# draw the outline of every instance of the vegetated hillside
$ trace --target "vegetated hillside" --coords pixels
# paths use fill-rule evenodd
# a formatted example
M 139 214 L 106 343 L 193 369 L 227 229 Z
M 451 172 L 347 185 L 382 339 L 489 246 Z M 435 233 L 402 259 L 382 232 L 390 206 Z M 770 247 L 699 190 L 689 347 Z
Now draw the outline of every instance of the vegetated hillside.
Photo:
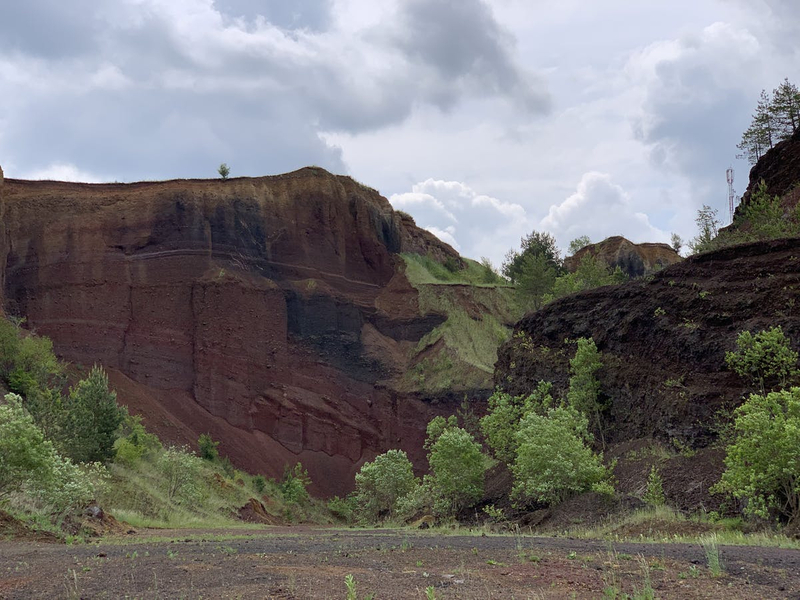
M 737 334 L 743 330 L 757 331 L 779 324 L 796 345 L 800 337 L 800 307 L 795 303 L 800 286 L 800 238 L 742 245 L 690 258 L 646 278 L 621 285 L 594 289 L 559 300 L 519 321 L 512 339 L 500 349 L 495 377 L 496 385 L 514 394 L 528 394 L 539 380 L 549 380 L 564 390 L 568 377 L 568 361 L 575 349 L 567 340 L 591 336 L 603 354 L 604 368 L 600 371 L 601 391 L 609 403 L 607 439 L 613 443 L 644 437 L 677 438 L 683 443 L 703 447 L 712 439 L 715 412 L 738 403 L 747 389 L 744 381 L 725 367 L 724 352 L 734 350 Z
M 103 364 L 122 403 L 143 414 L 147 425 L 168 441 L 193 444 L 201 432 L 221 441 L 220 450 L 242 468 L 276 477 L 299 459 L 307 468 L 319 491 L 340 493 L 352 485 L 353 475 L 362 462 L 391 447 L 405 448 L 421 467 L 425 424 L 434 415 L 453 411 L 464 394 L 485 395 L 491 387 L 491 356 L 516 317 L 500 291 L 468 285 L 447 287 L 448 306 L 436 300 L 437 281 L 413 287 L 405 274 L 408 257 L 423 255 L 437 265 L 447 263 L 455 281 L 471 269 L 452 249 L 396 212 L 380 194 L 346 177 L 334 176 L 317 167 L 275 177 L 108 184 L 83 184 L 5 180 L 0 208 L 4 226 L 0 230 L 0 269 L 5 312 L 25 318 L 28 326 L 51 338 L 60 357 L 82 365 Z M 475 358 L 475 344 L 459 335 L 459 319 L 477 303 L 498 313 L 486 326 L 496 335 L 483 363 Z M 426 373 L 423 352 L 448 358 L 455 377 L 446 385 L 405 375 L 410 367 Z

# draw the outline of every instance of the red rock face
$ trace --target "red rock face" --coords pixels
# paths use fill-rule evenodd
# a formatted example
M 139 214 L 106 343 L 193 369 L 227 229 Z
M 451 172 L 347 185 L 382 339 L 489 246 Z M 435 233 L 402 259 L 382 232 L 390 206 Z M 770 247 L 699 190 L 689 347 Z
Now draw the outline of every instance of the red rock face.
M 576 271 L 584 256 L 592 256 L 602 261 L 609 266 L 612 270 L 618 267 L 631 278 L 640 277 L 681 261 L 680 255 L 667 244 L 659 243 L 647 243 L 635 244 L 620 236 L 613 236 L 601 242 L 584 247 L 574 255 L 565 259 L 565 267 L 571 272 Z
M 390 352 L 374 351 L 413 343 L 442 320 L 435 315 L 420 317 L 415 291 L 401 274 L 399 252 L 411 243 L 428 243 L 437 253 L 456 254 L 451 248 L 426 236 L 393 212 L 385 198 L 345 177 L 335 177 L 317 168 L 271 178 L 98 185 L 5 180 L 3 220 L 7 234 L 4 289 L 6 311 L 25 317 L 32 328 L 52 338 L 60 357 L 87 366 L 97 362 L 108 368 L 122 402 L 144 415 L 147 423 L 168 441 L 193 444 L 200 433 L 209 432 L 238 466 L 277 477 L 286 465 L 301 460 L 322 493 L 342 493 L 352 486 L 352 476 L 362 462 L 391 447 L 406 448 L 421 467 L 425 422 L 444 409 L 395 392 L 388 381 L 399 368 Z

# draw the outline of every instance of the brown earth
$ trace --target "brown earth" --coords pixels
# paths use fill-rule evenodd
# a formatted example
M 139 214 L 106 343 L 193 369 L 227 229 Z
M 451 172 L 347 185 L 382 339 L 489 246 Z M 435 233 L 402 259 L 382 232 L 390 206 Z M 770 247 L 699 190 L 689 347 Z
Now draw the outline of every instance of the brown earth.
M 643 595 L 648 587 L 657 598 L 797 598 L 800 593 L 800 552 L 795 550 L 723 546 L 718 549 L 725 571 L 718 577 L 711 577 L 703 550 L 698 544 L 639 544 L 536 537 L 527 535 L 505 536 L 446 535 L 379 530 L 351 531 L 276 528 L 253 531 L 239 530 L 196 532 L 149 532 L 91 544 L 74 546 L 0 542 L 0 598 L 11 599 L 54 597 L 109 598 L 213 597 L 220 598 L 341 598 L 346 595 L 345 576 L 353 575 L 359 599 L 373 593 L 379 599 L 426 598 L 425 590 L 432 587 L 436 598 L 606 598 L 612 592 Z
M 434 415 L 452 411 L 467 389 L 435 397 L 397 388 L 409 350 L 445 317 L 433 311 L 421 315 L 417 292 L 406 280 L 400 251 L 418 252 L 461 260 L 454 250 L 394 211 L 384 197 L 347 177 L 334 176 L 319 168 L 308 168 L 274 177 L 109 184 L 84 184 L 6 179 L 1 186 L 0 273 L 5 312 L 25 317 L 27 326 L 52 339 L 59 356 L 78 365 L 102 364 L 109 372 L 121 403 L 144 416 L 147 425 L 169 442 L 192 444 L 206 431 L 222 442 L 220 450 L 243 469 L 280 477 L 284 466 L 301 460 L 321 493 L 344 493 L 362 462 L 391 447 L 405 448 L 420 468 L 425 425 Z
M 564 260 L 564 264 L 568 271 L 573 272 L 577 269 L 582 259 L 586 256 L 592 256 L 603 262 L 612 270 L 618 267 L 631 278 L 640 277 L 681 261 L 680 255 L 669 245 L 661 243 L 647 243 L 635 244 L 621 236 L 612 236 L 598 243 L 588 245 Z

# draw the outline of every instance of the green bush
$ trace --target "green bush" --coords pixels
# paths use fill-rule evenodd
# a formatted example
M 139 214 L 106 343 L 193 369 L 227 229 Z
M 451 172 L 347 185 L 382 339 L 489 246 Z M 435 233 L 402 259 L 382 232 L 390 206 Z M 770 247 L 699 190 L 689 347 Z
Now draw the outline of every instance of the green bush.
M 124 409 L 124 417 L 118 431 L 118 437 L 114 444 L 115 454 L 115 461 L 128 466 L 134 466 L 147 455 L 154 455 L 163 448 L 156 435 L 147 432 L 139 415 L 131 415 Z
M 416 484 L 412 465 L 404 451 L 393 449 L 378 456 L 371 462 L 365 463 L 355 477 L 356 489 L 356 496 L 362 518 L 370 521 L 374 521 L 383 515 L 392 518 L 396 501 L 413 490 Z
M 440 514 L 453 516 L 461 509 L 471 506 L 482 497 L 484 486 L 484 475 L 486 468 L 486 459 L 482 452 L 480 446 L 467 431 L 458 427 L 450 427 L 445 430 L 431 446 L 429 457 L 429 462 L 432 473 L 432 483 L 436 496 L 435 507 Z
M 663 488 L 663 480 L 657 468 L 653 465 L 649 474 L 646 489 L 642 499 L 645 503 L 651 506 L 663 506 L 665 503 L 665 498 Z
M 267 480 L 263 475 L 259 474 L 252 477 L 252 483 L 253 487 L 258 494 L 263 494 L 267 487 Z
M 29 498 L 35 500 L 40 510 L 51 515 L 58 515 L 80 507 L 96 495 L 106 476 L 105 470 L 98 464 L 92 464 L 82 468 L 59 455 L 52 443 L 46 439 L 22 404 L 22 400 L 17 394 L 7 394 L 4 405 L 0 405 L 0 499 L 16 492 L 24 491 Z
M 292 467 L 286 466 L 283 478 L 279 485 L 280 492 L 284 500 L 289 504 L 302 505 L 307 503 L 310 498 L 307 488 L 311 484 L 311 480 L 306 470 L 303 468 L 302 464 L 298 462 Z
M 597 377 L 597 373 L 602 367 L 601 355 L 592 338 L 580 338 L 576 341 L 577 345 L 576 353 L 570 361 L 570 373 L 569 388 L 567 394 L 567 403 L 571 406 L 585 415 L 588 419 L 592 421 L 604 444 L 601 414 L 602 407 L 599 401 L 600 382 Z
M 571 407 L 561 407 L 549 410 L 546 416 L 530 412 L 522 420 L 517 434 L 518 442 L 517 458 L 512 467 L 514 478 L 512 498 L 525 504 L 531 501 L 550 504 L 562 501 L 573 494 L 589 490 L 608 479 L 608 471 L 603 465 L 600 457 L 594 454 L 587 443 L 591 438 L 587 431 L 588 421 L 584 415 Z
M 163 478 L 167 498 L 177 504 L 190 506 L 201 501 L 203 494 L 203 484 L 201 476 L 203 461 L 185 447 L 176 447 L 172 446 L 165 449 L 158 457 L 156 461 L 156 466 Z
M 800 515 L 800 389 L 795 387 L 787 390 L 760 395 L 753 394 L 734 413 L 734 441 L 728 446 L 725 461 L 726 469 L 720 481 L 712 490 L 729 494 L 745 501 L 744 513 L 765 518 L 777 516 L 790 522 L 796 521 Z
M 625 282 L 629 277 L 618 267 L 612 271 L 608 266 L 599 259 L 587 253 L 581 260 L 575 272 L 563 274 L 554 280 L 552 290 L 544 296 L 544 301 L 549 302 L 562 297 L 582 291 L 602 286 L 619 284 Z
M 762 392 L 779 387 L 784 387 L 789 381 L 797 376 L 798 353 L 791 349 L 788 339 L 783 332 L 779 326 L 753 334 L 748 331 L 741 332 L 736 340 L 737 349 L 732 352 L 726 352 L 725 361 L 728 367 L 739 375 L 751 381 L 754 385 L 758 385 Z
M 335 496 L 328 501 L 327 506 L 328 510 L 337 518 L 343 521 L 347 524 L 353 524 L 356 519 L 356 515 L 359 511 L 359 504 L 355 494 L 350 494 L 344 498 Z
M 481 430 L 497 458 L 510 466 L 516 458 L 517 441 L 516 434 L 523 415 L 532 411 L 542 413 L 553 407 L 552 386 L 549 382 L 540 381 L 535 392 L 526 398 L 521 396 L 513 397 L 498 390 L 489 399 L 489 409 L 480 422 Z
M 216 461 L 219 456 L 218 448 L 219 442 L 213 440 L 209 434 L 201 434 L 198 440 L 199 454 L 202 459 L 208 461 Z

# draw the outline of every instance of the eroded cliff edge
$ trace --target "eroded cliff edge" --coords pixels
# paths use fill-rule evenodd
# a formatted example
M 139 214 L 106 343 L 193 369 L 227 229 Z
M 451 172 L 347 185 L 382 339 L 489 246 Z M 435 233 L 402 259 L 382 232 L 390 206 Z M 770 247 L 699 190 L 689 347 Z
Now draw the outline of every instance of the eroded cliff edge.
M 400 446 L 420 455 L 426 421 L 439 412 L 454 408 L 396 387 L 410 348 L 445 319 L 445 315 L 420 311 L 417 290 L 407 282 L 400 252 L 417 252 L 460 261 L 455 251 L 392 210 L 386 198 L 347 177 L 334 176 L 321 169 L 309 168 L 275 177 L 118 184 L 81 184 L 5 179 L 3 225 L 7 236 L 3 291 L 6 312 L 26 318 L 29 326 L 53 339 L 57 352 L 66 360 L 87 366 L 97 362 L 107 368 L 123 402 L 145 415 L 148 424 L 169 441 L 191 443 L 204 431 L 223 441 L 222 448 L 240 467 L 278 477 L 285 465 L 301 460 L 322 492 L 344 492 L 361 462 L 388 448 Z

